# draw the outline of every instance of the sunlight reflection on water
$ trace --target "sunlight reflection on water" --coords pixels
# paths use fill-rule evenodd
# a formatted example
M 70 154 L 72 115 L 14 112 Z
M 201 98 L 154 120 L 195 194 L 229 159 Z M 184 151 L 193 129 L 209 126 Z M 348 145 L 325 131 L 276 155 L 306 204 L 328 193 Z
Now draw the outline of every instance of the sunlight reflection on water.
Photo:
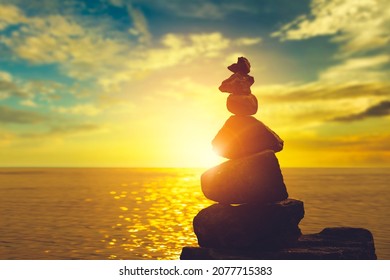
M 192 246 L 197 243 L 196 238 L 193 233 L 192 224 L 192 218 L 202 208 L 210 205 L 210 201 L 204 199 L 199 187 L 199 173 L 191 174 L 185 173 L 180 176 L 176 174 L 162 176 L 143 183 L 143 188 L 138 191 L 132 191 L 127 196 L 127 189 L 140 186 L 138 182 L 129 185 L 123 184 L 114 190 L 110 191 L 114 203 L 123 214 L 117 216 L 112 227 L 114 231 L 106 236 L 102 241 L 107 244 L 107 248 L 117 251 L 132 252 L 132 255 L 144 259 L 177 259 L 183 246 Z M 123 254 L 112 255 L 109 258 L 124 258 Z M 201 202 L 202 203 L 194 203 L 194 200 Z
M 192 220 L 199 211 L 214 203 L 204 197 L 200 188 L 200 175 L 205 170 L 197 169 L 0 169 L 0 210 L 1 214 L 0 235 L 0 259 L 178 259 L 182 248 L 186 246 L 196 246 L 197 242 L 192 226 Z M 365 227 L 373 231 L 378 257 L 390 259 L 390 223 L 387 218 L 389 207 L 387 201 L 389 197 L 388 184 L 390 176 L 389 169 L 379 170 L 365 170 L 287 169 L 283 171 L 290 197 L 304 200 L 306 214 L 300 226 L 304 233 L 317 232 L 326 226 L 346 226 Z

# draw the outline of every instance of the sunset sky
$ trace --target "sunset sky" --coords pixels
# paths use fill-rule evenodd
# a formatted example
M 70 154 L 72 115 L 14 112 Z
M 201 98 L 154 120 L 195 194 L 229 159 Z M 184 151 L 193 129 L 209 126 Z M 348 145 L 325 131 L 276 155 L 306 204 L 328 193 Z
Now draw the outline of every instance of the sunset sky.
M 390 167 L 390 0 L 241 0 L 192 0 L 96 0 L 92 1 L 60 0 L 0 0 L 0 166 L 90 167 L 175 167 L 212 166 L 221 160 L 212 150 L 211 141 L 230 115 L 226 108 L 227 94 L 218 91 L 219 84 L 231 74 L 226 67 L 235 62 L 239 56 L 246 56 L 252 64 L 251 74 L 256 79 L 251 91 L 258 97 L 259 111 L 255 116 L 276 132 L 285 142 L 284 150 L 277 154 L 282 167 Z

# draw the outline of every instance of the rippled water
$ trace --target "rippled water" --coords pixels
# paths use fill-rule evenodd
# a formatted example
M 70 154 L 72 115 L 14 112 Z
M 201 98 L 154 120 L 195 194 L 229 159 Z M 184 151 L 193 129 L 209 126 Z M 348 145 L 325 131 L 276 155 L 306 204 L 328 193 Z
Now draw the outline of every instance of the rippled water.
M 182 246 L 197 246 L 197 241 L 192 229 L 192 219 L 202 209 L 214 203 L 203 197 L 199 184 L 202 169 L 6 169 L 0 170 L 0 259 L 178 259 Z M 306 214 L 300 226 L 304 233 L 313 233 L 330 226 L 348 226 L 369 228 L 374 235 L 378 258 L 390 259 L 390 218 L 389 194 L 390 169 L 282 169 L 290 196 L 304 201 Z

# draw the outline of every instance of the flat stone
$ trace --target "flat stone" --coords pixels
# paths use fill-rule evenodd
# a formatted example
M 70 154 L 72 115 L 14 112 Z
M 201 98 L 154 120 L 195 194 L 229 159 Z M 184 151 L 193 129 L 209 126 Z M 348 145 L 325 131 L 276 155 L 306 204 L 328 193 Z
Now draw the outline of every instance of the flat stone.
M 219 204 L 215 204 L 200 211 L 193 220 L 194 231 L 198 239 L 198 242 L 201 247 L 238 249 L 249 248 L 279 248 L 288 246 L 296 242 L 301 233 L 298 224 L 304 216 L 304 209 L 302 201 L 292 199 L 288 199 L 280 202 L 260 205 L 256 204 L 244 204 L 236 206 Z
M 302 235 L 295 244 L 296 245 L 287 248 L 275 249 L 256 249 L 258 248 L 244 250 L 230 249 L 201 248 L 197 247 L 184 247 L 181 254 L 180 259 L 185 260 L 373 260 L 377 259 L 375 251 L 374 240 L 370 231 L 366 229 L 360 228 L 340 227 L 342 228 L 325 228 L 321 233 Z
M 248 74 L 250 72 L 250 68 L 251 66 L 248 60 L 244 57 L 239 57 L 237 63 L 231 64 L 233 65 L 228 66 L 228 69 L 234 73 Z
M 223 81 L 219 88 L 220 91 L 235 94 L 250 94 L 251 92 L 250 87 L 254 82 L 254 78 L 251 76 L 244 74 L 246 75 L 239 73 L 234 73 L 227 79 Z
M 275 152 L 281 151 L 283 148 L 284 142 L 277 134 L 264 124 L 262 122 L 251 116 L 244 116 L 234 115 L 228 119 L 212 141 L 212 146 L 217 153 L 225 158 L 234 159 L 251 155 L 266 150 L 272 150 Z
M 237 159 L 229 160 L 208 170 L 201 175 L 201 187 L 204 194 L 207 198 L 224 204 L 261 203 L 267 203 L 285 200 L 288 196 L 278 161 L 273 151 L 268 150 L 246 157 Z
M 258 102 L 256 97 L 252 94 L 244 95 L 230 94 L 227 99 L 227 109 L 232 113 L 238 115 L 251 115 L 256 114 L 256 113 L 258 109 Z

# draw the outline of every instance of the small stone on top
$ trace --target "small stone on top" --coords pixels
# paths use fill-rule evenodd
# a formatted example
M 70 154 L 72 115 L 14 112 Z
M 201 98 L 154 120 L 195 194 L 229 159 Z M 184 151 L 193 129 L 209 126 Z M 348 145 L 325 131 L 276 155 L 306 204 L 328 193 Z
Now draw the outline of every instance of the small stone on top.
M 251 68 L 249 61 L 244 57 L 239 57 L 237 63 L 231 64 L 233 65 L 228 66 L 228 69 L 234 73 L 248 74 L 250 71 L 250 66 Z

